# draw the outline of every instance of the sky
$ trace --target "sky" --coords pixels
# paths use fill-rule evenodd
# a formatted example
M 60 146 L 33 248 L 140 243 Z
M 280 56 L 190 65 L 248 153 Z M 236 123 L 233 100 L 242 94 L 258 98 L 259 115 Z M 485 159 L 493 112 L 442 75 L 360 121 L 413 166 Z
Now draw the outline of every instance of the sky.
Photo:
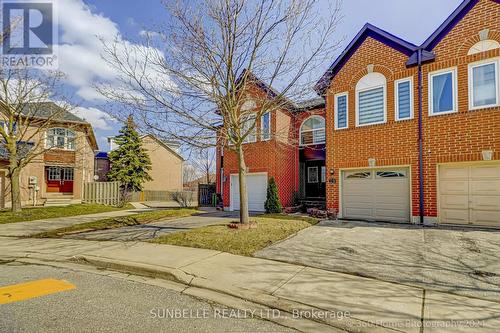
M 167 18 L 160 0 L 56 0 L 59 17 L 59 39 L 58 43 L 59 69 L 66 74 L 65 83 L 72 96 L 72 101 L 77 107 L 74 113 L 92 123 L 101 151 L 109 150 L 106 137 L 116 135 L 121 125 L 110 117 L 106 112 L 107 105 L 93 87 L 93 83 L 100 80 L 114 81 L 114 73 L 101 58 L 102 46 L 100 39 L 111 41 L 116 37 L 128 43 L 137 43 L 145 31 L 153 31 Z M 461 0 L 344 0 L 342 10 L 343 20 L 338 29 L 338 39 L 342 39 L 342 46 L 338 53 L 351 41 L 364 24 L 368 22 L 417 45 L 421 44 L 446 18 L 460 4 Z M 318 79 L 335 59 L 336 54 L 331 60 L 316 69 Z M 321 0 L 327 6 L 329 0 Z

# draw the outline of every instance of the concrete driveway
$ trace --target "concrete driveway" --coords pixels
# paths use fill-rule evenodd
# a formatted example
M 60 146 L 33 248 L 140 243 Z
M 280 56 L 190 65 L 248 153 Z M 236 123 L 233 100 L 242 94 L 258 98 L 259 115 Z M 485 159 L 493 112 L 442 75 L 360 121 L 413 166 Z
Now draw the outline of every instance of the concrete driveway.
M 189 229 L 218 224 L 226 224 L 238 218 L 238 212 L 211 212 L 182 218 L 161 220 L 151 223 L 127 227 L 98 231 L 88 232 L 64 236 L 64 238 L 105 241 L 142 241 L 158 237 L 165 234 L 184 231 Z
M 300 264 L 335 271 L 376 278 L 383 280 L 496 301 L 500 302 L 500 231 L 459 228 L 435 228 L 393 224 L 337 221 L 338 222 L 323 222 L 316 226 L 303 230 L 293 237 L 257 252 L 254 256 Z

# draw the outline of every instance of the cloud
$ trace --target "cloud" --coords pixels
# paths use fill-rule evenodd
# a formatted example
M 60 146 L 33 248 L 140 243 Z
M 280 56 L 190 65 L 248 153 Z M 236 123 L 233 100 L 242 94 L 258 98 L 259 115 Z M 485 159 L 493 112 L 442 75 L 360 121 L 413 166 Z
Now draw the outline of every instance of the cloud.
M 76 88 L 77 95 L 87 101 L 98 101 L 104 99 L 93 87 L 98 82 L 105 82 L 118 87 L 119 82 L 117 74 L 102 57 L 103 47 L 103 42 L 110 45 L 116 41 L 119 53 L 130 56 L 130 50 L 138 51 L 135 56 L 139 62 L 151 51 L 157 52 L 162 55 L 158 50 L 131 43 L 123 38 L 116 23 L 102 14 L 93 12 L 90 7 L 81 0 L 66 0 L 58 2 L 58 7 L 59 26 L 61 31 L 61 38 L 56 48 L 59 58 L 59 69 L 66 74 L 67 83 Z M 167 82 L 164 76 L 160 80 L 155 76 L 159 75 L 157 70 L 152 70 L 148 72 L 151 82 Z M 151 33 L 144 30 L 143 34 Z
M 70 111 L 77 116 L 89 122 L 95 129 L 106 130 L 111 130 L 112 128 L 110 123 L 117 122 L 111 116 L 103 111 L 93 107 L 77 107 Z

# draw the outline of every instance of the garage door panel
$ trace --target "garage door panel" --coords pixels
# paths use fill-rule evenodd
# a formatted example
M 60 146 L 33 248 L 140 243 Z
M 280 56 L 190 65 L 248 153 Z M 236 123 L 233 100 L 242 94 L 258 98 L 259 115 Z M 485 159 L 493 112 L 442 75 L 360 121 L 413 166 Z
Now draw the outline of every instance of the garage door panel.
M 447 209 L 468 209 L 469 199 L 468 195 L 442 195 L 440 204 L 442 208 Z
M 467 167 L 448 167 L 446 168 L 441 170 L 440 174 L 440 178 L 443 179 L 454 179 L 452 180 L 462 179 L 467 181 L 469 177 L 469 171 Z
M 467 195 L 469 187 L 469 183 L 468 180 L 444 180 L 440 182 L 441 186 L 440 185 L 440 190 L 442 194 L 465 194 Z
M 471 206 L 472 209 L 489 210 L 496 210 L 500 211 L 500 196 L 474 196 L 471 201 L 472 201 Z
M 490 179 L 492 180 L 473 180 L 471 183 L 471 193 L 474 195 L 489 195 L 500 196 L 500 179 L 498 180 Z
M 373 212 L 371 208 L 367 208 L 359 207 L 360 208 L 354 207 L 347 207 L 344 211 L 344 215 L 347 217 L 351 218 L 368 219 L 373 219 Z
M 391 220 L 406 221 L 408 220 L 408 216 L 406 214 L 406 210 L 402 210 L 398 208 L 397 209 L 385 208 L 376 208 L 375 211 L 375 216 L 377 220 L 384 220 L 388 219 Z
M 361 195 L 349 195 L 344 197 L 344 202 L 350 207 L 366 207 L 366 205 L 367 205 L 371 206 L 372 204 L 373 199 L 371 196 Z
M 497 226 L 499 225 L 500 217 L 500 210 L 495 211 L 487 210 L 472 210 L 471 213 L 471 223 L 479 225 L 492 226 Z
M 469 218 L 469 210 L 467 209 L 442 209 L 440 213 L 441 222 L 443 223 L 458 224 L 468 224 Z
M 488 178 L 498 179 L 500 174 L 500 165 L 490 165 L 486 166 L 476 166 L 471 168 L 471 177 L 473 180 L 480 179 Z

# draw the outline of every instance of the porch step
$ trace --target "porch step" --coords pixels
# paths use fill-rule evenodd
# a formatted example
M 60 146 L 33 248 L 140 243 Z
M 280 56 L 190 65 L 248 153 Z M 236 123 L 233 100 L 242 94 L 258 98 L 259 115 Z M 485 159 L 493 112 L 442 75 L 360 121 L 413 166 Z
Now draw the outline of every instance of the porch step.
M 71 204 L 73 200 L 73 196 L 68 195 L 64 196 L 58 196 L 51 196 L 47 198 L 44 204 L 44 206 L 48 207 L 53 206 L 67 206 Z

